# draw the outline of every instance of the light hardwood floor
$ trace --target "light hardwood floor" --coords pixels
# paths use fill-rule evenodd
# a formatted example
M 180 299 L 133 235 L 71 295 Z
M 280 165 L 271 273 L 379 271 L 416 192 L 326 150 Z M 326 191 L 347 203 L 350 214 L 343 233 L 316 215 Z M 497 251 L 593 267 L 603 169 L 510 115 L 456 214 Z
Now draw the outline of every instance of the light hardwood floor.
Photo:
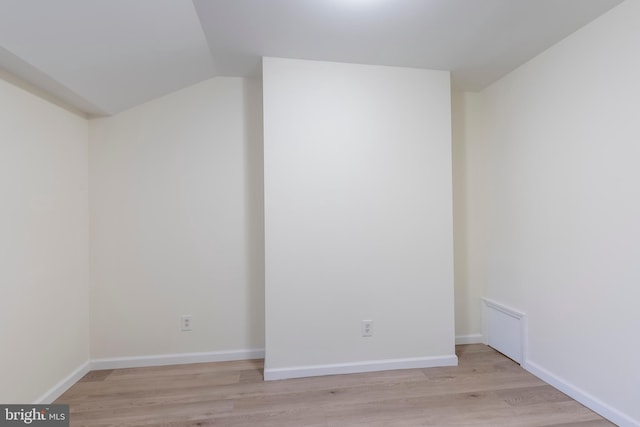
M 457 346 L 459 367 L 449 367 L 392 371 L 263 382 L 261 360 L 108 370 L 90 372 L 55 402 L 70 404 L 71 426 L 130 426 L 153 425 L 182 426 L 212 425 L 227 426 L 536 426 L 590 427 L 613 425 L 580 404 L 523 370 L 519 365 L 484 345 Z

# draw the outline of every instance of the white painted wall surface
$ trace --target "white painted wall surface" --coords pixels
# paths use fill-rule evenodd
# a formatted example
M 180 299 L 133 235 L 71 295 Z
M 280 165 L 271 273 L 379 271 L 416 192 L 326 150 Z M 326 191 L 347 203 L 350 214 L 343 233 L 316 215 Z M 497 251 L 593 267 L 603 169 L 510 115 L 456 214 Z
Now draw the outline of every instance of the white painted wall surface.
M 482 117 L 481 94 L 452 90 L 452 146 L 453 168 L 453 197 L 455 288 L 455 307 L 456 339 L 460 342 L 481 342 L 482 328 L 482 298 L 486 284 L 486 223 L 488 219 L 488 194 L 486 190 L 486 174 L 487 156 L 481 138 L 484 122 Z
M 454 344 L 450 89 L 448 72 L 272 58 L 263 59 L 265 156 L 266 306 L 266 368 L 272 370 L 401 359 L 453 356 Z M 361 338 L 362 319 L 374 320 L 374 337 Z
M 215 78 L 147 103 L 112 117 L 92 120 L 90 124 L 90 190 L 92 286 L 91 291 L 92 359 L 254 349 L 264 347 L 264 266 L 263 241 L 261 84 L 257 81 L 234 78 Z M 193 331 L 181 332 L 180 317 L 183 313 L 193 315 Z
M 88 268 L 87 120 L 65 110 L 0 79 L 0 246 L 0 403 L 26 403 L 36 401 L 59 382 L 88 361 L 89 355 Z
M 522 310 L 528 316 L 528 352 L 524 365 L 567 387 L 620 425 L 640 425 L 640 367 L 638 363 L 640 319 L 640 177 L 640 79 L 640 1 L 627 1 L 504 78 L 483 92 L 487 128 L 484 143 L 491 156 L 487 185 L 492 199 L 488 246 L 487 297 Z

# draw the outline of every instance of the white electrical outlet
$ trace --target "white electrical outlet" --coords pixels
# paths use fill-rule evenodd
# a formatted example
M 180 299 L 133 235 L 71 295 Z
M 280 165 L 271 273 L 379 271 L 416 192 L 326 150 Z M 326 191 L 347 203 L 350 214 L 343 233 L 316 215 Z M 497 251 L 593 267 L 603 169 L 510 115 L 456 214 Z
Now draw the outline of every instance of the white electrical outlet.
M 362 330 L 362 337 L 372 337 L 373 333 L 373 320 L 362 320 L 361 326 Z
M 182 315 L 181 318 L 181 330 L 184 331 L 191 331 L 192 329 L 192 315 Z

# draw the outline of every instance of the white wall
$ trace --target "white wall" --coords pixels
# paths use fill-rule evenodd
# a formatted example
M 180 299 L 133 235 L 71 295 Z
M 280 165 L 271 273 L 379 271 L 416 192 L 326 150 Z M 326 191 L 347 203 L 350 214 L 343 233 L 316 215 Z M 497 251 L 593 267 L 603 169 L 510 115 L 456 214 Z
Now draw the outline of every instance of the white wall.
M 640 97 L 640 1 L 627 1 L 504 78 L 483 92 L 483 112 L 486 116 L 485 150 L 490 153 L 486 189 L 491 199 L 487 252 L 487 297 L 524 311 L 528 316 L 528 350 L 525 366 L 570 391 L 622 425 L 640 425 L 640 369 L 638 364 L 640 319 L 640 167 L 640 126 L 638 101 Z
M 90 156 L 91 272 L 92 358 L 106 358 L 257 349 L 264 348 L 264 278 L 262 182 L 261 90 L 260 82 L 236 78 L 215 78 L 142 105 L 112 117 L 92 120 L 90 124 Z M 193 314 L 193 332 L 181 332 L 179 319 L 182 314 Z
M 453 168 L 453 195 L 455 287 L 455 314 L 456 338 L 459 343 L 482 342 L 482 304 L 481 300 L 486 284 L 486 247 L 487 241 L 486 230 L 488 199 L 486 180 L 487 155 L 480 139 L 484 123 L 482 116 L 481 94 L 452 90 L 452 146 Z
M 36 401 L 59 382 L 88 361 L 89 353 L 88 268 L 87 121 L 0 79 L 0 228 L 0 379 L 0 403 L 22 403 Z
M 291 376 L 297 367 L 324 368 L 328 365 L 417 358 L 443 357 L 455 364 L 454 345 L 450 90 L 448 72 L 310 61 L 265 58 L 263 64 L 264 100 L 266 275 L 266 373 L 286 370 Z M 374 320 L 374 337 L 362 339 L 360 326 L 363 319 Z

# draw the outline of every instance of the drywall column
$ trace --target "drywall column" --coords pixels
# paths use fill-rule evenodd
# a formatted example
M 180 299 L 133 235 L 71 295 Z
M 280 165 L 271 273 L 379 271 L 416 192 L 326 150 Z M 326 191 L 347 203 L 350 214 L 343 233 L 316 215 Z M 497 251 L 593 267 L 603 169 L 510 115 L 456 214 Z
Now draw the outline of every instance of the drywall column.
M 266 350 L 265 379 L 408 367 L 457 364 L 454 349 L 450 83 L 448 72 L 272 58 L 263 59 L 265 164 Z M 361 337 L 361 320 L 374 320 L 373 337 Z

